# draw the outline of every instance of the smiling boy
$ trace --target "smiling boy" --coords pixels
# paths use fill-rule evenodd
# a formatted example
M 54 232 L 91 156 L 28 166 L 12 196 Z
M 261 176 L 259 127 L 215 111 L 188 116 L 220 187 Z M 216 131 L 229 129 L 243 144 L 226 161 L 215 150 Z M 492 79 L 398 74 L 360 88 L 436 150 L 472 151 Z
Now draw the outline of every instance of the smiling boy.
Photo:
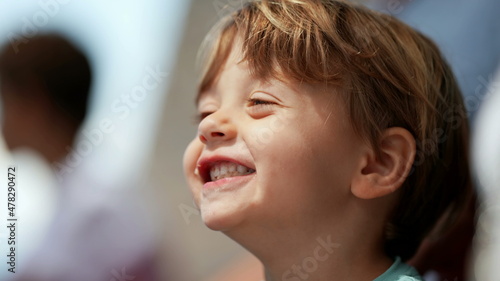
M 197 101 L 200 118 L 198 134 L 188 147 L 184 157 L 184 167 L 187 180 L 205 223 L 210 229 L 222 231 L 254 254 L 265 266 L 266 280 L 421 280 L 417 272 L 402 262 L 414 254 L 420 243 L 443 214 L 447 214 L 443 221 L 451 220 L 460 209 L 469 188 L 469 172 L 467 164 L 467 129 L 460 92 L 448 67 L 431 41 L 397 20 L 341 1 L 314 1 L 281 0 L 277 1 L 252 1 L 222 21 L 208 37 L 207 59 Z M 334 247 L 305 272 L 298 270 L 313 254 L 320 240 Z

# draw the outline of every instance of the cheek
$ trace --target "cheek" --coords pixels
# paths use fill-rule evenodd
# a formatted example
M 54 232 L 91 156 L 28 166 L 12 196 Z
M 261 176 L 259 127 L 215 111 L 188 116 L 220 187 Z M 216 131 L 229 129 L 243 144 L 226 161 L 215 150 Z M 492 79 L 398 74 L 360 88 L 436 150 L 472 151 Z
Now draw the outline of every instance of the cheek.
M 201 188 L 201 182 L 198 175 L 194 173 L 197 165 L 197 162 L 201 154 L 203 148 L 203 144 L 196 138 L 189 144 L 185 151 L 183 158 L 183 164 L 184 174 L 187 182 L 191 191 L 195 197 L 195 200 L 197 200 L 199 195 L 198 189 Z
M 251 151 L 255 159 L 256 158 L 266 157 L 269 155 L 279 155 L 284 151 L 286 152 L 287 147 L 295 145 L 289 142 L 294 141 L 293 132 L 297 129 L 293 128 L 293 123 L 296 122 L 296 117 L 286 111 L 276 115 L 270 116 L 257 121 L 246 129 L 247 132 L 245 140 L 246 144 Z
M 349 162 L 350 150 L 340 138 L 341 133 L 335 134 L 330 131 L 326 131 L 323 122 L 312 120 L 307 122 L 296 120 L 283 126 L 287 129 L 265 135 L 256 133 L 260 138 L 256 138 L 258 145 L 252 146 L 253 153 L 261 168 L 262 184 L 266 186 L 265 194 L 275 199 L 286 197 L 296 201 L 311 199 L 317 195 L 323 196 L 327 192 L 332 192 L 336 187 L 344 189 L 342 193 L 346 191 L 349 184 L 348 179 L 351 172 Z M 311 124 L 320 124 L 317 126 L 304 127 L 302 123 Z
M 187 146 L 183 156 L 183 165 L 185 173 L 194 171 L 194 169 L 196 166 L 196 162 L 198 158 L 201 153 L 202 148 L 201 145 L 197 139 L 193 139 Z
M 297 185 L 303 185 L 309 165 L 306 164 L 309 160 L 311 152 L 300 130 L 294 126 L 293 122 L 285 123 L 281 124 L 277 122 L 271 126 L 262 126 L 252 131 L 252 143 L 248 145 L 257 165 L 258 172 L 261 176 L 259 177 L 260 183 L 264 188 L 262 196 L 270 196 L 273 198 L 283 196 L 283 189 L 291 190 Z

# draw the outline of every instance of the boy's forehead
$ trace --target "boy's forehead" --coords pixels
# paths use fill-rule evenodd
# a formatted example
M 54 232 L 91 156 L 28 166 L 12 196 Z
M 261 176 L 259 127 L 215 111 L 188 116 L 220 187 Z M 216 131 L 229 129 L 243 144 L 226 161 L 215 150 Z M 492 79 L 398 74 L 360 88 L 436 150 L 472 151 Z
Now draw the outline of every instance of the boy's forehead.
M 232 73 L 236 72 L 244 74 L 253 85 L 263 88 L 267 88 L 273 86 L 285 86 L 298 92 L 304 92 L 305 88 L 310 88 L 306 85 L 313 86 L 312 84 L 295 80 L 292 75 L 287 74 L 285 70 L 281 68 L 280 64 L 271 62 L 267 65 L 268 69 L 264 69 L 265 73 L 259 73 L 259 70 L 253 69 L 251 64 L 245 57 L 243 43 L 243 39 L 238 35 L 234 37 L 232 46 L 230 48 L 224 61 L 216 61 L 221 58 L 215 57 L 209 64 L 206 73 L 205 73 L 195 99 L 195 104 L 197 107 L 203 98 L 216 92 L 218 87 L 222 87 L 224 85 L 218 85 L 221 77 L 227 73 Z M 245 79 L 240 79 L 242 85 Z M 329 88 L 326 84 L 322 88 Z M 223 57 L 222 53 L 217 55 Z
M 222 63 L 218 65 L 212 62 L 207 73 L 213 72 L 212 73 L 210 81 L 203 81 L 202 83 L 209 87 L 200 87 L 195 100 L 195 104 L 198 105 L 201 98 L 209 93 L 214 86 L 218 81 L 223 72 L 225 72 L 229 68 L 235 66 L 246 71 L 248 71 L 249 66 L 248 61 L 244 59 L 244 56 L 242 50 L 242 45 L 240 40 L 235 39 L 235 44 L 231 49 L 226 59 Z M 206 78 L 202 79 L 205 80 Z
M 295 81 L 288 78 L 283 74 L 278 77 L 274 77 L 260 78 L 253 75 L 249 72 L 245 72 L 249 75 L 245 78 L 237 79 L 238 82 L 228 87 L 228 79 L 234 82 L 234 77 L 223 77 L 222 72 L 228 69 L 222 68 L 218 75 L 211 84 L 202 91 L 198 91 L 195 101 L 195 105 L 199 106 L 201 101 L 202 103 L 205 98 L 214 98 L 226 90 L 233 91 L 233 93 L 250 94 L 251 92 L 260 91 L 272 93 L 280 92 L 293 93 L 299 96 L 307 96 L 311 95 L 316 96 L 321 96 L 326 94 L 332 98 L 326 105 L 327 107 L 332 105 L 334 97 L 337 96 L 338 88 L 331 85 L 305 83 L 301 81 Z M 230 69 L 227 73 L 234 74 L 234 69 Z
M 212 81 L 208 81 L 208 86 L 203 89 L 200 88 L 195 99 L 195 105 L 198 105 L 203 98 L 207 96 L 213 95 L 217 91 L 216 88 L 224 85 L 218 85 L 219 80 L 220 82 L 221 77 L 226 70 L 230 71 L 232 70 L 228 70 L 229 63 L 228 59 L 227 62 L 222 65 L 219 69 L 215 70 L 215 74 L 211 80 Z M 233 61 L 236 65 L 237 66 L 243 68 L 247 68 L 248 64 L 244 61 Z M 250 75 L 249 71 L 248 74 Z

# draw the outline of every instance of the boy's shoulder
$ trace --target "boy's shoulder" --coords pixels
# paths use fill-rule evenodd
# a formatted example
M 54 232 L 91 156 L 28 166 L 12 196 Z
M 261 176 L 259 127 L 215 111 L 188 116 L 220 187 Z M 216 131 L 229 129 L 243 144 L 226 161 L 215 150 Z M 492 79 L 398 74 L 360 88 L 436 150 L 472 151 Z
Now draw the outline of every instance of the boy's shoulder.
M 402 262 L 400 258 L 397 256 L 392 266 L 385 272 L 373 281 L 423 281 L 422 277 L 418 273 L 414 268 Z

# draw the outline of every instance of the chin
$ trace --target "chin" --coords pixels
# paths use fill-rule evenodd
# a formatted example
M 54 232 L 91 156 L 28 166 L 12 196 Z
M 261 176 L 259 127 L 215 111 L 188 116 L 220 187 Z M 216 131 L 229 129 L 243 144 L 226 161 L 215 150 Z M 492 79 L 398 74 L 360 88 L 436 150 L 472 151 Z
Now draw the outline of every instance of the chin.
M 226 204 L 202 202 L 200 209 L 203 221 L 208 228 L 215 231 L 228 231 L 233 229 L 237 227 L 242 223 L 243 219 L 241 209 L 235 208 L 237 206 L 227 206 Z

